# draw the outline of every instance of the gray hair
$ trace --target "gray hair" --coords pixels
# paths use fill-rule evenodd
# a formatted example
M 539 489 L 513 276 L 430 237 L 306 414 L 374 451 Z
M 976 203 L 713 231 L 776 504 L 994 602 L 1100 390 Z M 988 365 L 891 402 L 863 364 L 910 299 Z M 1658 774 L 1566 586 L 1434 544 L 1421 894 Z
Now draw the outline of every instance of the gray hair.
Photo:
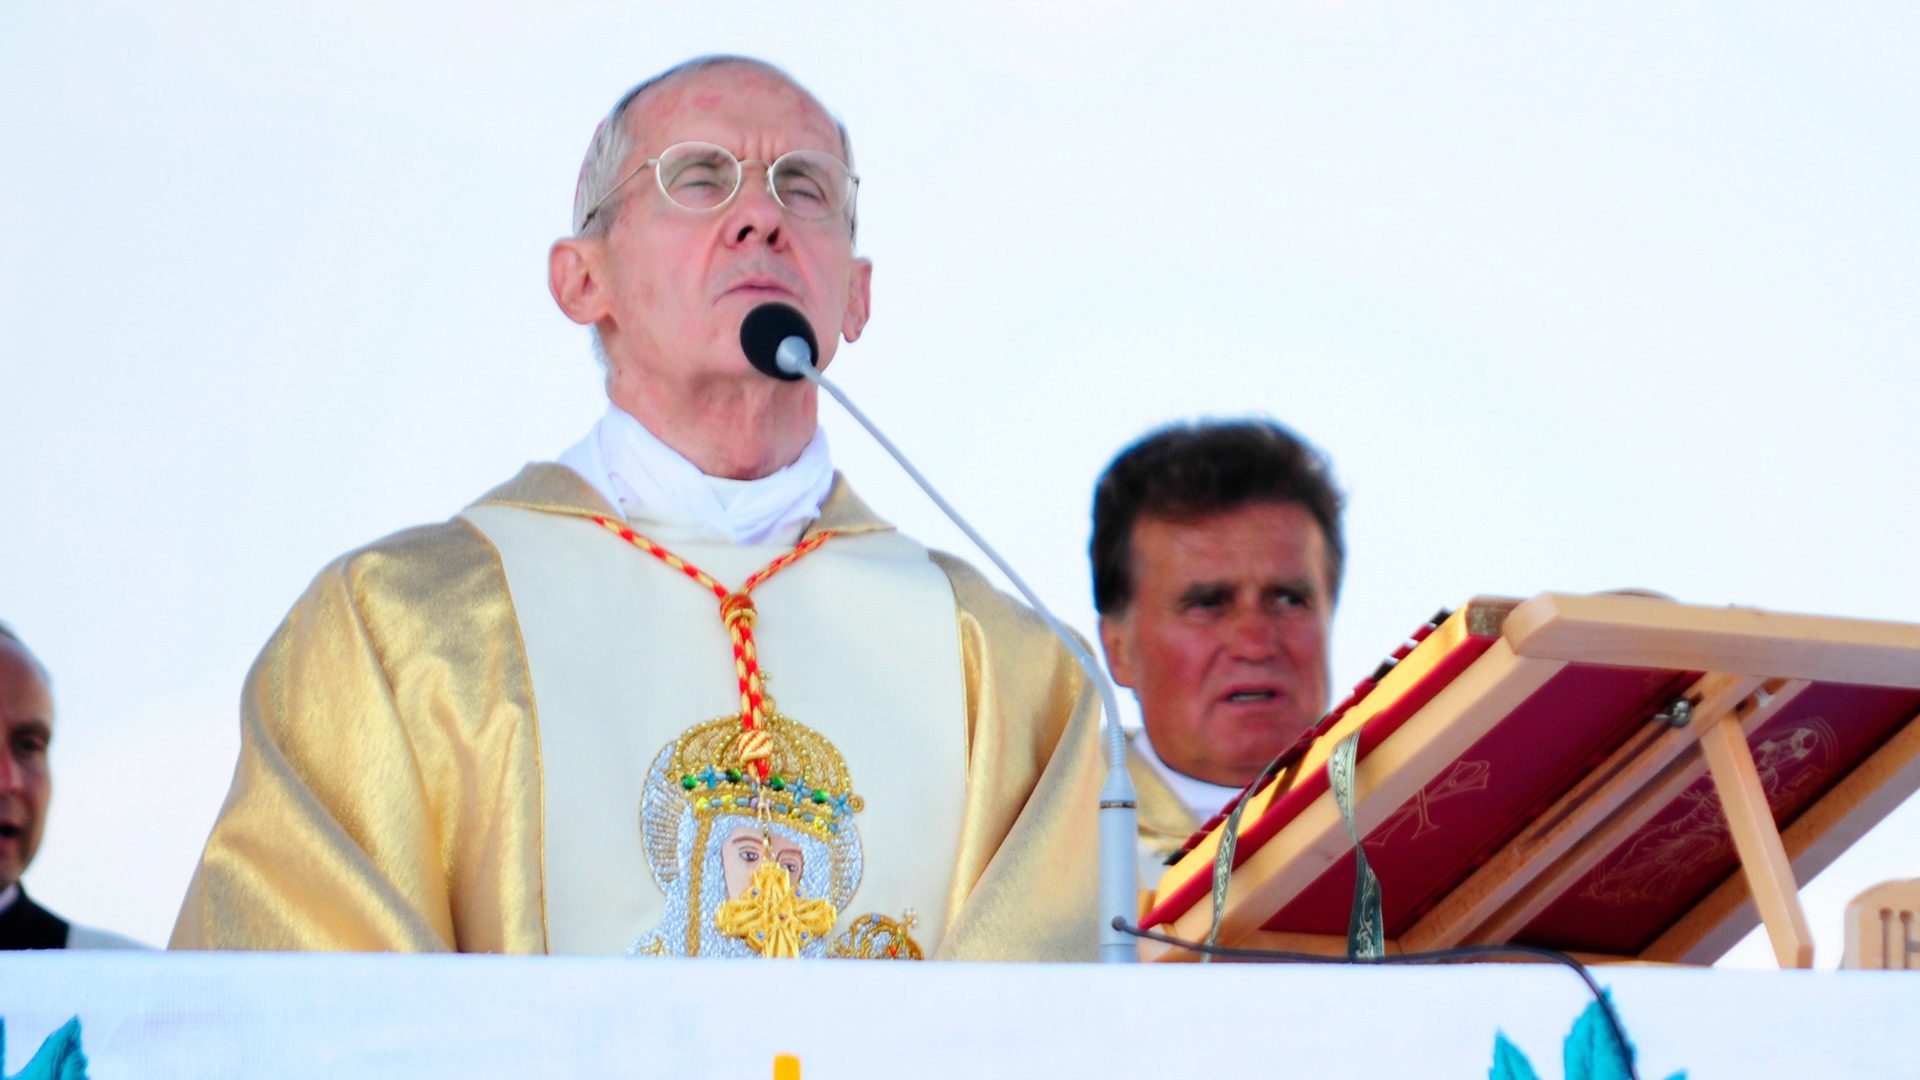
M 674 77 L 725 64 L 751 65 L 773 74 L 799 89 L 806 90 L 792 76 L 774 64 L 756 58 L 730 54 L 715 54 L 688 59 L 639 83 L 622 95 L 593 133 L 580 169 L 573 206 L 573 227 L 575 237 L 602 237 L 609 231 L 612 214 L 597 214 L 589 221 L 588 214 L 609 195 L 622 178 L 622 170 L 634 148 L 635 134 L 626 122 L 626 112 L 634 102 L 651 89 Z M 850 138 L 844 123 L 830 113 L 840 139 L 843 159 L 850 172 L 854 167 Z M 850 235 L 854 230 L 857 208 L 849 206 Z

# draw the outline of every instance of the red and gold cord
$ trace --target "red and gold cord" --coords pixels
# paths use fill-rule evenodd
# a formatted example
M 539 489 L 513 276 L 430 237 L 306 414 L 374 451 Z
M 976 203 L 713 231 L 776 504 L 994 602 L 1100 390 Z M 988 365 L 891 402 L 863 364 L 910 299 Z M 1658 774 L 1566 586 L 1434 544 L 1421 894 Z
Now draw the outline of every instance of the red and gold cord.
M 804 540 L 749 577 L 737 591 L 730 590 L 713 577 L 647 537 L 621 523 L 602 516 L 592 516 L 592 521 L 710 590 L 720 601 L 720 616 L 730 635 L 740 695 L 741 738 L 736 745 L 739 759 L 763 783 L 770 773 L 771 744 L 764 728 L 769 711 L 753 633 L 757 612 L 750 595 L 753 589 L 839 534 L 826 529 Z

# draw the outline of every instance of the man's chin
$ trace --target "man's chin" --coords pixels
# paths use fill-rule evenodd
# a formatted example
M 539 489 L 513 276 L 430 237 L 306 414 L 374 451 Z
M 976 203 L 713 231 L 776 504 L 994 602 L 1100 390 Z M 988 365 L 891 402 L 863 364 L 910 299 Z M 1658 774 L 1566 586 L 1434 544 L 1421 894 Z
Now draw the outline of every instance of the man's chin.
M 1243 744 L 1231 757 L 1231 768 L 1234 773 L 1249 779 L 1257 775 L 1277 758 L 1295 745 L 1299 737 L 1297 733 L 1284 738 L 1266 739 Z M 1242 780 L 1238 782 L 1244 784 L 1248 780 Z
M 30 838 L 22 831 L 16 831 L 9 834 L 0 834 L 0 889 L 18 880 L 30 861 L 33 853 L 28 847 Z

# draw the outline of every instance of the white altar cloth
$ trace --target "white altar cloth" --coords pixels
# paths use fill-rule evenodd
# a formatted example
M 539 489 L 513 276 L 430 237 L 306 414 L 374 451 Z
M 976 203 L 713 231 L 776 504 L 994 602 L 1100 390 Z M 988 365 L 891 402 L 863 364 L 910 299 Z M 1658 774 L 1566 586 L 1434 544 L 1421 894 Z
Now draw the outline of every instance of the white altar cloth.
M 1561 1076 L 1562 1040 L 1591 998 L 1572 971 L 1549 965 L 1496 965 L 1379 969 L 1223 965 L 1107 966 L 350 955 L 76 953 L 0 953 L 0 1014 L 7 1043 L 0 1075 L 15 1074 L 54 1029 L 78 1015 L 91 1077 L 586 1076 L 771 1077 L 775 1054 L 797 1055 L 805 1080 L 886 1077 L 1279 1075 L 1478 1078 L 1488 1076 L 1496 1030 L 1504 1031 L 1544 1078 Z M 1597 969 L 1638 1049 L 1641 1076 L 1654 1080 L 1684 1069 L 1690 1077 L 1912 1077 L 1920 1074 L 1920 975 L 1870 972 L 1760 972 L 1624 967 Z

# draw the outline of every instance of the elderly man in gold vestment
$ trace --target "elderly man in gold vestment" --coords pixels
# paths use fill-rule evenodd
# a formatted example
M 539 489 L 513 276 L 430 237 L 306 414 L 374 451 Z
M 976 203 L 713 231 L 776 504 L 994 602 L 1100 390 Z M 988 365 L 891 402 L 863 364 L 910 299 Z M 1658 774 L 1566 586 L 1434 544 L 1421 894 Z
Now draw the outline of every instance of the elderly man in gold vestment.
M 1325 459 L 1289 430 L 1267 420 L 1174 425 L 1148 434 L 1117 456 L 1096 484 L 1090 552 L 1103 647 L 1115 682 L 1136 691 L 1144 728 L 1130 743 L 1130 769 L 1138 792 L 1141 869 L 1150 885 L 1163 861 L 1202 823 L 1320 718 L 1328 703 L 1327 643 L 1345 555 L 1340 520 L 1342 502 Z
M 867 324 L 872 266 L 854 248 L 857 179 L 846 129 L 785 73 L 754 59 L 711 56 L 680 65 L 625 94 L 593 135 L 576 190 L 572 233 L 550 249 L 549 288 L 564 314 L 592 330 L 610 403 L 600 422 L 554 463 L 535 463 L 446 523 L 406 530 L 346 555 L 323 570 L 264 649 L 246 681 L 239 766 L 174 930 L 174 947 L 902 958 L 1090 959 L 1095 951 L 1094 818 L 1100 774 L 1095 696 L 1041 622 L 958 559 L 920 547 L 871 512 L 833 468 L 810 383 L 774 381 L 751 369 L 738 342 L 743 317 L 769 300 L 797 308 L 817 334 L 822 367 Z

